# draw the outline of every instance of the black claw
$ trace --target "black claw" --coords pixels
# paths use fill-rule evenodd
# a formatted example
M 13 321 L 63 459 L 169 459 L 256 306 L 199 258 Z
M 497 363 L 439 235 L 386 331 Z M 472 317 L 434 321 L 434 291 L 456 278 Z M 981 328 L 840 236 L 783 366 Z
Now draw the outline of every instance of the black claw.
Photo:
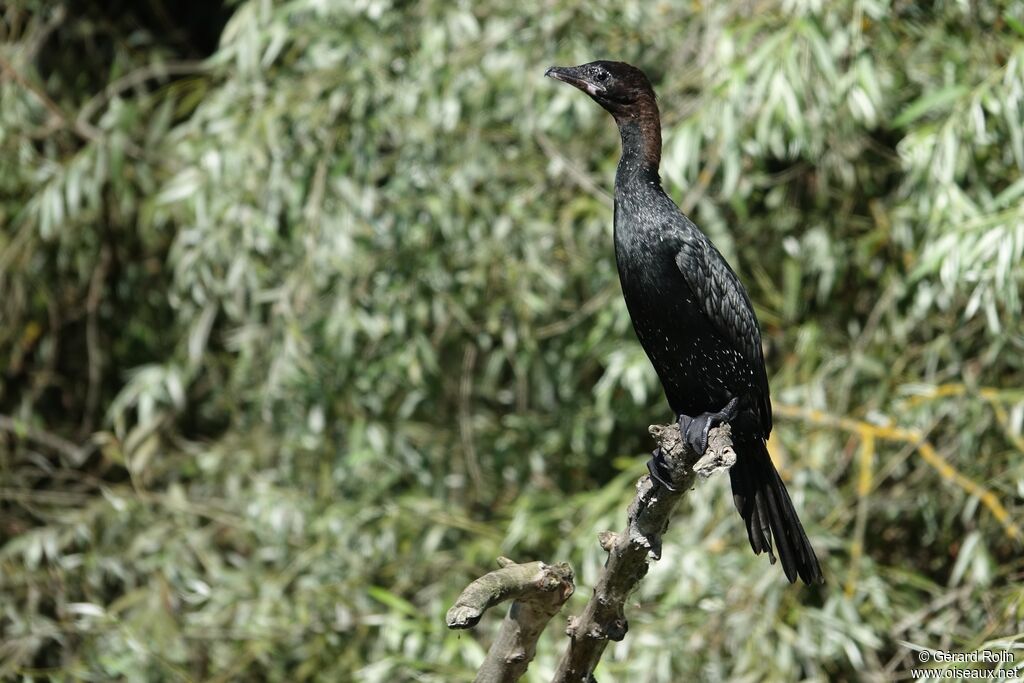
M 647 467 L 650 475 L 653 480 L 671 492 L 677 492 L 679 489 L 671 484 L 668 467 L 663 454 L 660 448 L 652 452 L 652 457 L 647 463 Z

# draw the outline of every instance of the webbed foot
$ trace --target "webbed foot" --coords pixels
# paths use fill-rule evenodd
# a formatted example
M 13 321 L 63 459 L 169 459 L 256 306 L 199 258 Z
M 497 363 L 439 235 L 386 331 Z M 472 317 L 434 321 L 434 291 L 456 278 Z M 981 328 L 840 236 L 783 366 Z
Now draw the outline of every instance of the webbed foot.
M 702 456 L 707 449 L 708 436 L 710 429 L 723 423 L 731 421 L 737 413 L 738 398 L 734 397 L 729 402 L 722 410 L 714 413 L 707 412 L 695 417 L 679 414 L 678 419 L 679 428 L 687 445 L 696 453 Z
M 669 491 L 676 493 L 679 489 L 672 485 L 667 463 L 660 447 L 652 452 L 652 457 L 647 463 L 647 468 L 652 479 Z

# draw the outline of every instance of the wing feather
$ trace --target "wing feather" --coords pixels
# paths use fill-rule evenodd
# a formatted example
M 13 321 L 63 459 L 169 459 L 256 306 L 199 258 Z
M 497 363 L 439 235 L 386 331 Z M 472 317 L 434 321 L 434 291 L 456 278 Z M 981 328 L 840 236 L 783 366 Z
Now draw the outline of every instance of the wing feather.
M 772 427 L 770 398 L 758 323 L 750 300 L 741 282 L 722 255 L 704 234 L 691 224 L 683 232 L 675 262 L 708 318 L 718 332 L 743 359 L 752 373 L 752 384 L 758 389 L 762 424 L 766 438 Z

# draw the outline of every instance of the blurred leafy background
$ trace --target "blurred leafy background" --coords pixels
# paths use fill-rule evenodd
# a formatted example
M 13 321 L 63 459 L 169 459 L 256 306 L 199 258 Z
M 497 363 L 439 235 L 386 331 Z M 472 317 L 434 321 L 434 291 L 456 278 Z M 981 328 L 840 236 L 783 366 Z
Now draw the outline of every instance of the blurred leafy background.
M 498 619 L 468 633 L 447 633 L 442 615 L 465 583 L 493 567 L 495 555 L 573 563 L 580 588 L 566 612 L 578 611 L 603 561 L 594 533 L 618 526 L 650 445 L 645 426 L 671 418 L 620 299 L 612 252 L 610 194 L 619 141 L 606 114 L 577 92 L 541 78 L 546 66 L 616 57 L 648 69 L 664 113 L 666 189 L 723 250 L 748 286 L 761 321 L 778 419 L 771 447 L 829 575 L 823 588 L 792 587 L 748 547 L 724 477 L 704 483 L 688 498 L 631 610 L 631 634 L 608 651 L 598 675 L 602 681 L 907 679 L 914 647 L 1021 650 L 1024 634 L 1020 516 L 1024 506 L 1024 348 L 1020 296 L 1024 250 L 1024 4 L 997 2 L 843 0 L 500 2 L 269 0 L 112 2 L 17 0 L 0 6 L 0 678 L 28 680 L 271 680 L 450 681 L 471 678 Z M 546 680 L 564 643 L 559 622 L 545 635 L 529 680 Z

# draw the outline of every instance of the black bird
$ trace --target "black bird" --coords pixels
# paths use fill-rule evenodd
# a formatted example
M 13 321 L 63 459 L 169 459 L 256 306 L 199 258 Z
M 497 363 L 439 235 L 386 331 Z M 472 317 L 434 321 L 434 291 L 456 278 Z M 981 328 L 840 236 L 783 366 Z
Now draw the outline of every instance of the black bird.
M 718 250 L 663 191 L 660 178 L 661 136 L 659 113 L 652 86 L 643 71 L 623 62 L 597 61 L 579 66 L 549 68 L 546 75 L 581 89 L 615 118 L 623 146 L 615 181 L 614 241 L 617 265 L 625 301 L 637 335 L 659 377 L 669 403 L 690 446 L 701 455 L 706 449 L 709 428 L 729 421 L 737 460 L 730 473 L 734 502 L 744 521 L 754 553 L 766 552 L 774 564 L 773 537 L 787 578 L 793 583 L 798 575 L 807 584 L 823 581 L 822 570 L 765 444 L 772 427 L 772 411 L 758 323 L 745 288 Z M 660 482 L 663 462 L 658 451 L 648 468 Z

